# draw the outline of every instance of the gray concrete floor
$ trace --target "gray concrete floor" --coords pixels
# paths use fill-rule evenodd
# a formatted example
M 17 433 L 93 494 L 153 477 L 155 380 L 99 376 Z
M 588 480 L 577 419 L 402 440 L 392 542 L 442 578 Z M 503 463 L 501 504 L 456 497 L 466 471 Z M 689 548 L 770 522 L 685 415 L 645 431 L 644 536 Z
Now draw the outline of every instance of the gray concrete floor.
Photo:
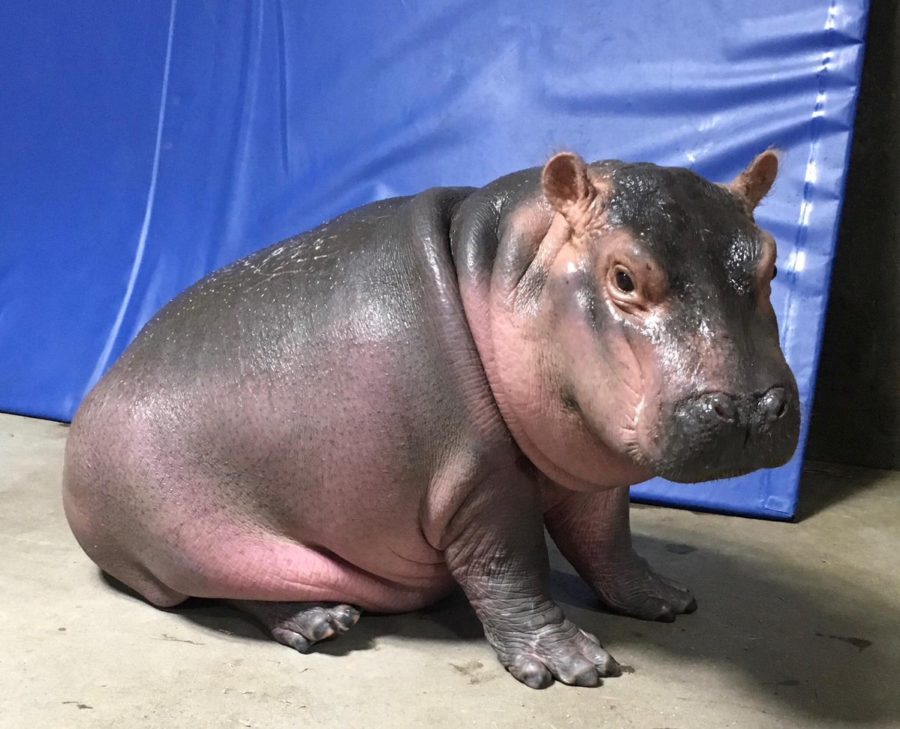
M 571 617 L 596 635 L 629 672 L 595 690 L 558 685 L 538 693 L 518 684 L 496 663 L 466 602 L 456 598 L 423 613 L 388 617 L 366 616 L 351 633 L 306 657 L 273 642 L 231 609 L 200 601 L 172 611 L 159 611 L 108 584 L 78 548 L 65 523 L 59 496 L 65 425 L 0 415 L 0 728 L 192 727 L 622 727 L 681 729 L 724 727 L 900 727 L 900 474 L 810 464 L 804 485 L 803 520 L 798 524 L 783 524 L 649 507 L 632 509 L 638 547 L 660 570 L 693 586 L 701 609 L 673 624 L 651 624 L 597 612 L 586 589 L 554 554 L 554 592 Z

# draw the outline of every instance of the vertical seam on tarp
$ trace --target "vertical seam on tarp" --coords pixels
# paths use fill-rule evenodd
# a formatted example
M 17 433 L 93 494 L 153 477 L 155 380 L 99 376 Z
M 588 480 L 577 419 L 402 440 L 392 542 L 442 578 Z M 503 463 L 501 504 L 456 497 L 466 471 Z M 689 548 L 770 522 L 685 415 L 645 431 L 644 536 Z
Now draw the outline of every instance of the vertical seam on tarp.
M 286 40 L 285 21 L 282 0 L 277 0 L 276 5 L 278 60 L 280 107 L 279 113 L 281 142 L 281 155 L 282 169 L 285 175 L 289 175 L 291 170 L 290 157 L 288 117 L 288 92 L 287 69 Z
M 97 363 L 88 383 L 87 390 L 91 389 L 106 369 L 133 295 L 138 273 L 143 259 L 154 207 L 161 153 L 163 131 L 168 91 L 177 4 L 177 0 L 171 0 L 164 68 L 150 181 L 142 224 L 127 287 L 113 325 Z
M 817 91 L 814 105 L 810 120 L 810 142 L 809 153 L 805 170 L 797 232 L 794 242 L 794 264 L 788 272 L 788 280 L 791 285 L 788 290 L 787 299 L 788 322 L 792 319 L 796 302 L 795 296 L 797 279 L 805 268 L 805 255 L 797 255 L 804 251 L 814 206 L 812 200 L 819 175 L 817 159 L 820 145 L 820 133 L 825 115 L 825 104 L 827 100 L 826 88 L 829 69 L 834 53 L 833 45 L 827 42 L 820 68 L 816 75 L 817 81 Z M 837 0 L 831 0 L 824 30 L 827 39 L 834 35 Z M 788 346 L 788 336 L 795 330 L 791 327 L 787 327 L 782 340 L 783 347 Z M 798 261 L 803 261 L 799 271 L 796 270 Z
M 791 344 L 796 330 L 794 318 L 798 300 L 797 291 L 798 281 L 806 267 L 806 244 L 808 240 L 810 222 L 814 211 L 813 199 L 820 174 L 818 160 L 822 130 L 824 126 L 828 76 L 835 51 L 834 39 L 838 9 L 837 0 L 831 0 L 824 25 L 825 45 L 820 67 L 816 74 L 817 84 L 816 96 L 810 119 L 810 137 L 809 152 L 805 169 L 797 232 L 791 257 L 793 264 L 787 272 L 788 288 L 786 296 L 786 325 L 782 337 L 782 348 L 788 355 L 792 350 Z M 759 505 L 766 511 L 781 511 L 768 508 L 767 504 L 772 492 L 772 476 L 768 471 L 762 480 L 763 490 Z M 805 449 L 805 436 L 798 449 Z M 808 431 L 808 423 L 802 423 L 803 430 Z M 805 408 L 809 413 L 811 405 Z
M 246 163 L 249 152 L 248 147 L 252 131 L 257 100 L 264 30 L 263 22 L 264 4 L 245 3 L 240 27 L 243 31 L 239 77 L 236 90 L 234 120 L 226 152 L 227 162 L 224 174 L 226 182 L 219 200 L 220 222 L 217 234 L 219 246 L 209 246 L 205 249 L 202 274 L 205 275 L 221 264 L 222 250 L 233 251 L 241 239 L 242 231 L 247 228 L 247 208 Z

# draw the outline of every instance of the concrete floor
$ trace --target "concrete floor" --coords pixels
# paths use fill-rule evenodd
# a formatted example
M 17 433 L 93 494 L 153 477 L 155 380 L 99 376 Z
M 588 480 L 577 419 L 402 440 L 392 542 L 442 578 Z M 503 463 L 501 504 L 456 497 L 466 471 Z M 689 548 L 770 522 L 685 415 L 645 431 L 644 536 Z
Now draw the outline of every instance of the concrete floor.
M 170 612 L 156 610 L 109 585 L 79 549 L 66 527 L 59 496 L 65 425 L 0 415 L 0 722 L 1 728 L 60 727 L 270 727 L 625 727 L 676 729 L 732 727 L 900 727 L 900 473 L 811 465 L 807 470 L 801 524 L 781 524 L 650 507 L 632 509 L 639 548 L 660 570 L 693 586 L 701 610 L 666 626 L 597 613 L 586 589 L 556 555 L 553 590 L 571 617 L 598 636 L 629 672 L 594 690 L 558 685 L 540 693 L 517 684 L 495 661 L 466 602 L 455 598 L 424 613 L 392 617 L 365 617 L 352 632 L 307 657 L 276 644 L 231 609 L 202 601 Z

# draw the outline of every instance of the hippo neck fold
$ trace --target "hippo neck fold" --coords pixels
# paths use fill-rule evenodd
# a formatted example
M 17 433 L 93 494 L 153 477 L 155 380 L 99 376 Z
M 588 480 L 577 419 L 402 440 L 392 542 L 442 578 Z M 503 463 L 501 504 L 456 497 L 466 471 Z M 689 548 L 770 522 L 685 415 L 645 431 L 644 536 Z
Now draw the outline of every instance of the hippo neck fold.
M 648 478 L 653 475 L 613 449 L 583 424 L 574 424 L 561 399 L 548 395 L 556 385 L 540 367 L 540 345 L 529 325 L 541 319 L 539 296 L 533 297 L 533 311 L 516 311 L 515 299 L 521 286 L 541 287 L 540 273 L 531 266 L 555 218 L 542 196 L 539 167 L 503 177 L 467 197 L 454 214 L 450 234 L 451 249 L 464 310 L 496 404 L 515 442 L 527 457 L 547 478 L 571 489 L 583 491 L 626 486 Z M 578 472 L 568 469 L 571 454 L 591 466 Z

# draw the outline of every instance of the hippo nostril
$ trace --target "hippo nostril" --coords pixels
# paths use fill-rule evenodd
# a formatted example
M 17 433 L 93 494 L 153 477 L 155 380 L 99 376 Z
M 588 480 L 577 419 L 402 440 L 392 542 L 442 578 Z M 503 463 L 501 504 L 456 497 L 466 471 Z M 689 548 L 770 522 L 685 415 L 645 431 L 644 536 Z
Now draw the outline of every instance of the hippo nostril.
M 776 420 L 781 418 L 786 413 L 788 402 L 788 397 L 786 391 L 780 387 L 774 387 L 769 390 L 760 398 L 759 405 L 760 410 L 767 420 Z
M 707 407 L 711 409 L 720 420 L 731 423 L 735 421 L 737 413 L 733 399 L 724 393 L 712 393 L 707 395 L 703 398 Z

